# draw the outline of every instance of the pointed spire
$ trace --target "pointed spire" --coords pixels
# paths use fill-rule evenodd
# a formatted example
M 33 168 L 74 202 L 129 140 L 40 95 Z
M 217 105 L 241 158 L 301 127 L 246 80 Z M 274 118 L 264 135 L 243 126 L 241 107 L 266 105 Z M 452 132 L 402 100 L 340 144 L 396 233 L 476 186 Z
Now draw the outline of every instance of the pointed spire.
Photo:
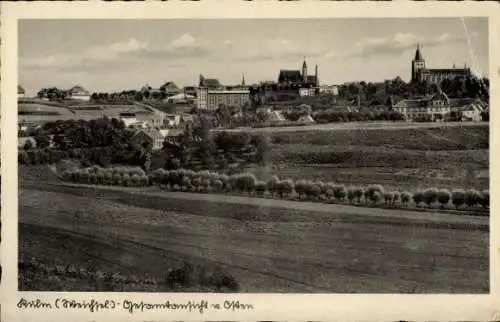
M 420 47 L 419 43 L 417 43 L 417 47 L 415 55 L 415 59 L 413 60 L 417 61 L 419 60 L 423 60 L 422 53 L 421 55 Z
M 304 55 L 303 66 L 307 66 L 306 61 L 306 59 Z
M 245 74 L 242 74 L 242 86 L 245 86 Z

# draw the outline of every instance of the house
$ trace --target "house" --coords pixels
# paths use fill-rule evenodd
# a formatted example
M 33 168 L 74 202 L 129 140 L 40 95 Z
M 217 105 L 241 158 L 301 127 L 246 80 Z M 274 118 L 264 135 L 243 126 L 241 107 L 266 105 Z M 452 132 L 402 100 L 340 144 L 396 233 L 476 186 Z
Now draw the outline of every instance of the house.
M 25 90 L 22 86 L 18 85 L 17 88 L 17 92 L 18 98 L 24 98 L 25 96 Z
M 131 139 L 131 143 L 144 147 L 148 146 L 153 150 L 157 150 L 163 148 L 163 142 L 165 138 L 157 129 L 151 128 L 146 129 L 142 129 L 136 132 Z
M 450 100 L 445 93 L 439 90 L 436 94 L 426 97 L 418 99 L 404 99 L 392 106 L 393 110 L 404 115 L 407 120 L 410 121 L 427 119 L 430 121 L 441 121 L 445 119 L 445 117 L 451 113 L 451 109 Z
M 91 96 L 90 92 L 85 89 L 81 86 L 79 85 L 77 85 L 75 86 L 69 90 L 69 95 L 71 99 L 86 101 L 89 101 L 91 97 Z
M 171 143 L 178 143 L 180 139 L 184 132 L 182 129 L 168 129 L 165 136 L 164 140 Z
M 165 82 L 159 89 L 160 91 L 165 93 L 167 97 L 182 93 L 181 92 L 181 91 L 177 85 L 173 82 Z
M 461 120 L 464 121 L 480 121 L 482 120 L 482 116 L 481 114 L 484 110 L 481 105 L 480 105 L 476 103 L 471 103 L 471 104 L 464 106 L 461 111 Z
M 164 125 L 168 126 L 169 127 L 178 127 L 181 122 L 181 115 L 179 114 L 166 114 L 164 121 Z
M 184 93 L 180 93 L 175 95 L 170 96 L 167 100 L 168 103 L 179 104 L 190 104 L 194 102 L 195 98 L 195 96 L 186 94 Z
M 299 95 L 300 97 L 311 96 L 315 96 L 317 91 L 316 88 L 307 88 L 303 87 L 305 88 L 299 88 Z
M 298 122 L 301 123 L 315 123 L 314 119 L 309 115 L 303 115 L 299 118 Z
M 197 100 L 197 108 L 200 110 L 217 110 L 220 105 L 224 105 L 241 107 L 246 105 L 250 103 L 250 92 L 247 90 L 211 90 L 205 87 L 201 87 L 198 89 Z
M 185 86 L 183 89 L 184 94 L 189 95 L 196 97 L 197 93 L 197 88 L 194 86 Z
M 36 139 L 35 141 L 34 137 L 19 137 L 18 140 L 18 148 L 20 149 L 24 149 L 25 146 L 28 141 L 32 142 L 31 143 L 32 148 L 36 148 Z
M 199 80 L 199 87 L 208 88 L 206 89 L 213 90 L 222 90 L 223 88 L 218 79 L 212 78 L 206 78 L 202 75 L 200 73 Z

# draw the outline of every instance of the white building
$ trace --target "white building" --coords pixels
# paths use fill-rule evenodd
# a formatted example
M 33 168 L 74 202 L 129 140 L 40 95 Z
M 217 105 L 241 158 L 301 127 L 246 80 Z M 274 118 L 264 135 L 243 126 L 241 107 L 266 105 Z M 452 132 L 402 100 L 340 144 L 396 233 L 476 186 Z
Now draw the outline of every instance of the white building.
M 311 96 L 315 96 L 316 94 L 316 88 L 299 88 L 299 96 L 302 97 Z
M 77 85 L 72 88 L 69 91 L 71 99 L 86 101 L 89 101 L 91 97 L 90 93 L 85 89 L 81 86 Z
M 237 106 L 241 107 L 250 102 L 250 92 L 247 90 L 211 90 L 207 88 L 199 88 L 197 95 L 197 108 L 201 110 L 216 110 L 221 105 Z

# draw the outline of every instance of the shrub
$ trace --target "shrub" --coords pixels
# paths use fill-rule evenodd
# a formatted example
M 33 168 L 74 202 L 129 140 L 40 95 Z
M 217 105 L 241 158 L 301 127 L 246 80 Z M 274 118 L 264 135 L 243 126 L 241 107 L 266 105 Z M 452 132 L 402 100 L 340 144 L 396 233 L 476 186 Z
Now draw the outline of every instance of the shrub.
M 357 203 L 360 203 L 361 201 L 362 196 L 363 198 L 363 189 L 361 187 L 357 187 L 356 189 L 355 187 L 354 193 L 356 200 L 357 198 Z
M 345 189 L 344 185 L 335 185 L 333 189 L 334 197 L 337 199 L 335 200 L 342 201 L 346 197 L 347 193 L 346 189 Z
M 375 195 L 377 192 L 381 194 L 380 195 L 379 197 L 382 197 L 382 195 L 381 195 L 384 191 L 383 187 L 380 185 L 371 185 L 367 187 L 364 192 L 365 200 L 368 201 L 372 201 L 370 202 L 374 203 L 378 202 L 375 199 Z
M 426 204 L 430 206 L 431 205 L 437 201 L 438 194 L 438 190 L 435 188 L 431 188 L 424 190 L 422 196 L 422 201 L 426 203 Z
M 293 180 L 288 179 L 281 181 L 278 185 L 278 191 L 281 197 L 285 196 L 283 195 L 289 196 L 294 190 L 294 182 L 292 181 Z
M 301 198 L 303 194 L 306 194 L 307 186 L 307 181 L 303 180 L 298 180 L 297 182 L 296 180 L 294 187 L 295 191 L 298 195 L 299 199 Z
M 356 188 L 352 187 L 349 187 L 347 190 L 347 197 L 350 203 L 354 203 L 353 202 L 356 197 L 356 193 L 355 195 Z
M 131 176 L 131 185 L 135 187 L 139 186 L 140 184 L 140 176 L 137 174 L 135 174 Z
M 122 177 L 119 172 L 117 172 L 113 174 L 113 184 L 116 185 L 121 185 L 122 183 Z
M 191 185 L 191 179 L 189 177 L 185 176 L 184 176 L 181 181 L 181 190 L 182 190 L 186 188 Z
M 394 191 L 393 193 L 392 191 L 393 195 L 392 203 L 393 207 L 398 201 L 399 203 L 401 196 L 399 192 L 398 191 Z
M 481 196 L 480 203 L 482 207 L 487 208 L 489 207 L 490 199 L 490 195 L 489 190 L 484 190 L 481 192 Z
M 412 197 L 413 201 L 416 205 L 417 207 L 420 206 L 420 202 L 421 204 L 424 200 L 423 199 L 423 192 L 419 190 L 420 191 L 415 192 Z
M 403 206 L 407 206 L 410 201 L 412 198 L 411 192 L 405 191 L 401 193 L 401 202 Z
M 313 198 L 318 199 L 320 199 L 319 198 L 321 194 L 321 187 L 318 185 L 313 183 L 309 183 L 308 186 L 307 191 L 307 195 Z
M 437 200 L 441 206 L 442 207 L 446 206 L 449 202 L 451 198 L 451 193 L 446 189 L 442 189 L 438 191 L 437 196 Z
M 464 201 L 467 206 L 472 207 L 473 207 L 480 203 L 481 194 L 476 190 L 474 189 L 469 189 L 471 190 L 467 190 L 465 194 L 465 199 Z
M 270 180 L 267 181 L 267 188 L 269 192 L 273 195 L 278 192 L 277 191 L 277 190 L 280 180 L 277 176 L 273 176 Z
M 224 185 L 222 181 L 223 180 L 218 179 L 213 182 L 213 187 L 214 191 L 219 192 L 221 192 L 223 189 Z
M 451 198 L 453 205 L 457 208 L 458 208 L 465 203 L 465 196 L 466 194 L 464 190 L 460 189 L 456 189 L 452 191 Z
M 384 192 L 382 196 L 383 196 L 384 200 L 384 202 L 387 206 L 388 205 L 393 203 L 394 196 L 394 193 L 392 192 Z
M 129 174 L 124 174 L 123 177 L 123 185 L 127 187 L 131 185 L 131 178 Z
M 383 192 L 379 191 L 375 191 L 373 194 L 371 199 L 374 205 L 378 204 L 383 198 Z
M 266 190 L 267 190 L 267 186 L 266 182 L 262 181 L 258 181 L 255 186 L 255 189 L 257 193 L 259 196 L 263 196 L 264 195 Z

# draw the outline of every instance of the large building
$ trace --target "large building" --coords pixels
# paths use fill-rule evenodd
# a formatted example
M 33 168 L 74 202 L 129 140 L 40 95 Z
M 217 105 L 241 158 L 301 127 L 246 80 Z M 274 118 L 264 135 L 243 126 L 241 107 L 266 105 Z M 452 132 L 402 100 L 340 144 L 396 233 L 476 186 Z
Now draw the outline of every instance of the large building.
M 89 101 L 91 96 L 90 92 L 86 90 L 86 89 L 79 85 L 77 85 L 75 86 L 69 90 L 70 96 L 73 99 L 87 101 Z
M 220 105 L 224 105 L 235 106 L 241 107 L 250 102 L 250 90 L 212 90 L 208 88 L 204 87 L 199 87 L 197 95 L 197 108 L 201 110 L 214 110 L 218 109 Z
M 282 86 L 303 87 L 319 87 L 318 67 L 316 64 L 315 69 L 315 75 L 308 75 L 308 69 L 307 64 L 305 58 L 302 65 L 302 70 L 280 70 L 278 78 L 278 84 Z
M 457 68 L 453 64 L 453 68 L 443 69 L 430 69 L 426 67 L 426 63 L 421 53 L 420 47 L 418 44 L 413 61 L 412 59 L 411 70 L 411 78 L 412 82 L 419 82 L 426 81 L 433 84 L 437 84 L 441 83 L 445 79 L 454 79 L 457 77 L 469 77 L 471 74 L 471 70 L 465 64 L 463 68 Z

